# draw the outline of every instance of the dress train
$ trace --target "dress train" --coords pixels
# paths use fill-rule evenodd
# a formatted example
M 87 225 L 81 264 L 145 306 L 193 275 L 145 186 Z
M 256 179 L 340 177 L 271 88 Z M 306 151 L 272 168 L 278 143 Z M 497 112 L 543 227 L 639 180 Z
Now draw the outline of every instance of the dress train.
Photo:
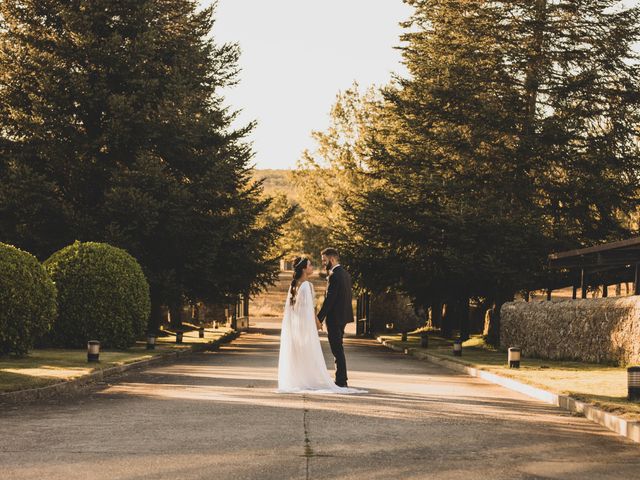
M 278 393 L 334 393 L 343 394 L 366 393 L 366 391 L 348 387 L 340 387 L 336 385 L 330 376 L 326 366 L 315 321 L 314 293 L 312 284 L 306 280 L 299 287 L 295 304 L 291 307 L 290 296 L 290 291 L 287 295 L 281 331 L 278 372 Z

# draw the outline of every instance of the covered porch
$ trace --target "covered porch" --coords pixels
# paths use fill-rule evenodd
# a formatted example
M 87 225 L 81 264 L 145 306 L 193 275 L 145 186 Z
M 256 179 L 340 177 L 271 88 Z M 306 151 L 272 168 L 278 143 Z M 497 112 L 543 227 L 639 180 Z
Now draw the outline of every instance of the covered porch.
M 589 288 L 602 288 L 602 296 L 606 298 L 609 294 L 609 286 L 632 282 L 633 286 L 630 293 L 634 295 L 640 295 L 640 237 L 635 237 L 630 239 L 607 243 L 600 245 L 550 254 L 548 258 L 550 268 L 565 272 L 564 280 L 559 280 L 558 284 L 552 286 L 547 289 L 547 298 L 551 299 L 551 294 L 554 289 L 566 287 L 573 287 L 572 298 L 577 298 L 580 291 L 580 298 L 586 298 Z

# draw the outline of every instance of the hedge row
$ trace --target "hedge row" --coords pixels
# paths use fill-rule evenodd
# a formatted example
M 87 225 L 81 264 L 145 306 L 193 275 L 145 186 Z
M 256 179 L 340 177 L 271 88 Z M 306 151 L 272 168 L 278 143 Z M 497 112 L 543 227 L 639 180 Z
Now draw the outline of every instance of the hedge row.
M 103 347 L 111 348 L 125 348 L 132 345 L 145 331 L 150 311 L 149 285 L 138 262 L 125 251 L 107 244 L 90 242 L 84 243 L 76 242 L 55 253 L 41 265 L 34 256 L 9 245 L 0 244 L 0 354 L 25 354 L 37 339 L 53 346 L 76 348 L 84 347 L 88 340 L 98 339 Z

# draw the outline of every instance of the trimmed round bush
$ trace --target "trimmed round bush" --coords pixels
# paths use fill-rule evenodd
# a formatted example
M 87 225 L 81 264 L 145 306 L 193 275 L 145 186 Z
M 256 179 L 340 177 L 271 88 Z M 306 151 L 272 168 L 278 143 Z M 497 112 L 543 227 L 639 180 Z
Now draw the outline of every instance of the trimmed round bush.
M 0 354 L 8 354 L 25 355 L 32 346 L 34 340 L 43 335 L 49 330 L 55 318 L 56 312 L 56 289 L 46 270 L 33 255 L 10 245 L 0 243 Z
M 150 311 L 149 285 L 138 262 L 124 250 L 107 244 L 90 242 L 83 243 L 77 242 L 53 254 L 44 264 L 56 285 L 58 292 L 58 317 L 52 328 L 51 339 L 55 345 L 73 348 L 84 348 L 89 340 L 97 340 L 101 342 L 101 346 L 109 348 L 125 348 L 131 346 L 145 331 Z

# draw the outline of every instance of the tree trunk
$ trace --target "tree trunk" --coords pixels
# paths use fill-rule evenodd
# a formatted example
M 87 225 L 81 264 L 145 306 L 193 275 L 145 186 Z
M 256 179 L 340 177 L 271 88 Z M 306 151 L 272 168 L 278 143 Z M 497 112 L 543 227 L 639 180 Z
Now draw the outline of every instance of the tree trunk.
M 176 330 L 180 330 L 182 327 L 182 313 L 183 307 L 181 303 L 178 303 L 170 305 L 170 325 L 172 329 Z
M 455 310 L 453 302 L 450 301 L 445 304 L 444 313 L 442 317 L 441 328 L 442 336 L 445 338 L 451 338 L 453 333 L 454 317 L 454 310 Z
M 433 328 L 438 329 L 442 327 L 442 308 L 443 306 L 441 301 L 436 300 L 431 303 L 431 321 Z
M 487 343 L 495 347 L 500 347 L 500 334 L 501 312 L 501 308 L 504 303 L 513 299 L 513 294 L 506 295 L 504 294 L 498 294 L 494 302 L 490 316 L 490 321 L 487 338 L 486 339 Z
M 535 124 L 537 103 L 540 86 L 540 78 L 543 56 L 544 32 L 547 21 L 547 0 L 536 0 L 535 3 L 536 16 L 535 29 L 533 33 L 533 46 L 528 63 L 525 84 L 527 107 L 527 112 L 523 130 L 524 135 L 527 137 L 533 133 Z
M 547 0 L 535 0 L 535 19 L 532 43 L 522 46 L 528 51 L 524 85 L 526 108 L 522 123 L 521 136 L 518 150 L 518 154 L 521 164 L 514 172 L 514 185 L 527 185 L 526 176 L 532 167 L 531 162 L 534 154 L 533 149 L 536 126 L 536 118 L 544 55 L 544 36 L 547 20 Z M 518 197 L 518 193 L 513 191 L 511 201 Z
M 483 334 L 486 339 L 489 335 L 491 327 L 491 318 L 493 311 L 493 307 L 494 301 L 490 298 L 486 298 L 485 301 L 484 323 Z
M 459 328 L 460 335 L 460 339 L 464 341 L 468 340 L 470 336 L 470 317 L 469 297 L 462 297 L 459 302 L 458 311 L 460 330 Z
M 157 332 L 162 324 L 163 320 L 163 304 L 161 299 L 151 288 L 151 308 L 149 320 L 147 329 L 149 333 L 153 333 Z

